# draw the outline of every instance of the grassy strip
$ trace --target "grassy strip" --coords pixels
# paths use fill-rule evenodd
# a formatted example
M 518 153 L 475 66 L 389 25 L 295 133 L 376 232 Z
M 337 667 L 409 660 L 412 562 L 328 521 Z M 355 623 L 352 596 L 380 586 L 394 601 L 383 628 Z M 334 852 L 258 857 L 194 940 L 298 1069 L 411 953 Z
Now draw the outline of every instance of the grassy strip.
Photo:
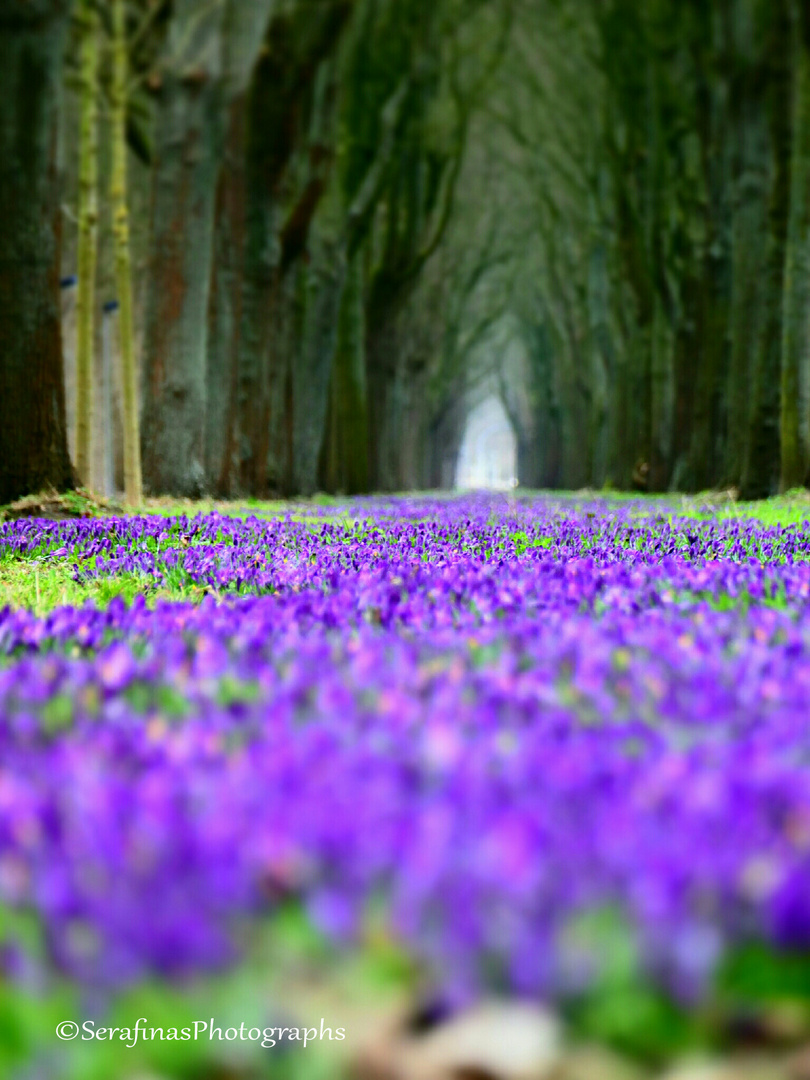
M 143 595 L 151 607 L 161 599 L 179 601 L 200 602 L 205 594 L 203 587 L 181 585 L 174 588 L 158 587 L 149 575 L 132 573 L 93 578 L 81 583 L 74 581 L 72 566 L 67 562 L 40 564 L 35 561 L 7 559 L 0 563 L 0 611 L 7 606 L 14 608 L 26 608 L 38 615 L 45 615 L 58 606 L 80 606 L 90 601 L 98 607 L 106 607 L 114 597 L 120 597 L 129 605 L 137 595 Z

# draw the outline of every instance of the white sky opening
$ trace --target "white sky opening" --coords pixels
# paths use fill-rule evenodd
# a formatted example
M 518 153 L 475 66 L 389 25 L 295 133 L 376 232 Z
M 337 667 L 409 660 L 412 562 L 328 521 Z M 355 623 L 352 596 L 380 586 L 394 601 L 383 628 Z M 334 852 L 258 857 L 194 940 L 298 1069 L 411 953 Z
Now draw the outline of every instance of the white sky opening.
M 493 394 L 471 411 L 468 417 L 456 469 L 455 488 L 467 490 L 476 489 L 501 490 L 517 487 L 517 450 L 514 432 L 500 399 Z

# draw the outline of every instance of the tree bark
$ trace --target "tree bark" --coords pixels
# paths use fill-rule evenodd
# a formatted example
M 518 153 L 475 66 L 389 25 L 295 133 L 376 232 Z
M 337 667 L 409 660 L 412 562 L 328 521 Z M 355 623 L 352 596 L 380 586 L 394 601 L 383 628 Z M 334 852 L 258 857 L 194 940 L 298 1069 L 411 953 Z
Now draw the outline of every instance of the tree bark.
M 319 457 L 326 424 L 330 379 L 337 340 L 339 315 L 346 274 L 346 268 L 339 245 L 316 238 L 311 251 L 311 264 L 306 268 L 305 301 L 303 331 L 299 355 L 292 369 L 293 411 L 293 485 L 295 492 L 310 496 L 316 489 Z
M 718 483 L 722 477 L 724 464 L 722 442 L 725 426 L 723 392 L 727 384 L 729 364 L 729 324 L 732 290 L 731 224 L 732 218 L 732 141 L 730 135 L 730 89 L 726 75 L 732 48 L 729 0 L 701 9 L 704 14 L 697 24 L 699 39 L 694 46 L 697 57 L 696 117 L 706 195 L 705 216 L 705 236 L 700 264 L 701 281 L 698 310 L 699 357 L 693 403 L 688 475 L 690 487 L 701 491 Z
M 329 411 L 324 441 L 322 473 L 324 490 L 346 494 L 361 494 L 368 489 L 368 427 L 365 358 L 365 330 L 363 300 L 363 277 L 361 259 L 356 255 L 348 269 L 339 317 L 337 342 L 332 369 Z
M 768 243 L 762 283 L 764 314 L 755 360 L 750 419 L 741 486 L 741 497 L 748 499 L 765 498 L 775 490 L 779 475 L 780 374 L 781 358 L 783 291 L 790 188 L 791 114 L 791 24 L 788 0 L 767 0 L 770 23 L 766 59 L 769 124 L 773 167 L 768 214 Z
M 240 490 L 237 413 L 238 387 L 238 361 L 241 338 L 246 216 L 245 139 L 246 102 L 243 95 L 231 103 L 223 167 L 218 186 L 214 239 L 214 260 L 209 313 L 209 331 L 207 356 L 205 446 L 207 486 L 218 497 L 232 497 Z
M 87 486 L 91 485 L 92 438 L 94 417 L 94 370 L 95 296 L 98 238 L 98 112 L 99 78 L 99 17 L 93 0 L 81 0 L 78 12 L 80 32 L 80 103 L 81 115 L 79 148 L 78 249 L 76 380 L 76 469 L 80 480 Z
M 144 479 L 151 490 L 183 495 L 199 495 L 206 487 L 207 350 L 217 184 L 229 102 L 243 93 L 260 47 L 271 0 L 217 0 L 201 10 L 198 0 L 178 0 L 172 17 L 169 43 L 161 70 L 155 137 L 155 177 L 153 199 L 152 244 L 146 319 L 144 421 Z
M 798 3 L 796 14 L 799 32 L 796 46 L 790 203 L 785 262 L 781 388 L 780 441 L 781 468 L 780 488 L 784 491 L 806 483 L 810 461 L 810 420 L 808 400 L 808 384 L 810 380 L 810 14 L 805 3 Z
M 145 382 L 142 444 L 144 481 L 150 492 L 198 497 L 205 489 L 204 444 L 206 399 L 205 370 L 208 303 L 211 274 L 214 206 L 219 162 L 218 87 L 208 75 L 198 79 L 172 69 L 164 74 L 156 123 L 152 235 L 145 322 Z
M 111 94 L 111 166 L 110 197 L 112 206 L 115 249 L 115 272 L 119 309 L 119 326 L 123 421 L 124 485 L 126 504 L 138 508 L 142 502 L 142 476 L 139 419 L 138 378 L 135 351 L 129 213 L 127 193 L 127 89 L 128 65 L 125 0 L 113 0 L 113 70 Z
M 63 43 L 69 5 L 65 0 L 5 0 L 0 11 L 0 205 L 3 213 L 0 246 L 0 504 L 51 485 L 59 491 L 71 487 L 73 480 L 67 448 L 60 321 L 59 272 L 60 208 L 55 159 L 59 84 Z
M 730 354 L 728 381 L 726 389 L 727 413 L 727 433 L 723 482 L 736 486 L 741 484 L 747 438 L 751 417 L 751 390 L 757 346 L 762 334 L 762 322 L 765 312 L 762 284 L 762 269 L 767 252 L 770 152 L 767 116 L 762 91 L 755 78 L 754 58 L 746 55 L 756 47 L 752 41 L 746 50 L 744 38 L 754 36 L 750 29 L 737 44 L 740 67 L 736 84 L 732 90 L 732 126 L 736 145 L 733 184 L 732 255 L 732 287 L 729 334 Z

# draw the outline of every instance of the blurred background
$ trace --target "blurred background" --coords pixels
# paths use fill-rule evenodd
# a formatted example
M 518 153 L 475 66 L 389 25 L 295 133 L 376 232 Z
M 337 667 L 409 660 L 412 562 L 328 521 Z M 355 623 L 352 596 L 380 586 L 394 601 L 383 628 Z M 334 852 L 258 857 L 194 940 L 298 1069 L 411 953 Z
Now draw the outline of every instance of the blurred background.
M 487 486 L 695 490 L 723 486 L 753 498 L 804 484 L 810 462 L 810 327 L 804 313 L 810 292 L 810 16 L 796 0 L 323 0 L 4 0 L 0 16 L 3 62 L 3 266 L 31 266 L 24 300 L 9 283 L 0 304 L 33 312 L 4 326 L 3 395 L 16 419 L 3 435 L 2 502 L 44 483 L 65 486 L 69 457 L 80 481 L 108 494 L 126 488 L 125 459 L 141 450 L 143 491 L 154 494 L 256 497 Z M 32 405 L 31 355 L 43 401 Z M 48 447 L 34 465 L 26 459 L 34 440 Z

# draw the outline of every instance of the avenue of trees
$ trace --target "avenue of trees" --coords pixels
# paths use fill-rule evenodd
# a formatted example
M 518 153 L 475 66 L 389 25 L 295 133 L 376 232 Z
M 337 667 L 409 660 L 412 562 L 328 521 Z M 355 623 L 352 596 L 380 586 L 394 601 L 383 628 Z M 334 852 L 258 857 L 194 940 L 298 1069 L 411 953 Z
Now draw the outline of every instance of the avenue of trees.
M 466 417 L 487 395 L 499 395 L 517 437 L 519 481 L 528 487 L 613 487 L 654 491 L 736 487 L 744 497 L 760 497 L 810 481 L 810 6 L 799 0 L 162 0 L 0 0 L 0 504 L 43 487 L 92 482 L 92 445 L 98 438 L 100 305 L 116 300 L 116 471 L 129 503 L 146 494 L 255 496 L 451 487 Z M 74 319 L 67 321 L 60 283 L 77 279 Z

